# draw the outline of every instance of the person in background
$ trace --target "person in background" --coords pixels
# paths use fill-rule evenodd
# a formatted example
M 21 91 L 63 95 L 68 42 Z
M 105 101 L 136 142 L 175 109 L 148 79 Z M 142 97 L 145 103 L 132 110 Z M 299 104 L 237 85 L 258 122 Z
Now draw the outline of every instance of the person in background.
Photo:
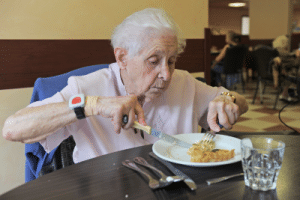
M 225 40 L 227 44 L 225 45 L 218 56 L 216 57 L 211 66 L 211 77 L 212 81 L 211 85 L 214 86 L 221 86 L 222 81 L 221 80 L 221 74 L 222 74 L 224 70 L 224 66 L 223 64 L 226 52 L 227 49 L 237 45 L 240 43 L 241 39 L 240 35 L 237 34 L 233 31 L 228 31 L 226 35 L 226 36 Z
M 289 40 L 287 36 L 283 35 L 278 37 L 273 41 L 273 48 L 278 50 L 279 56 L 275 57 L 271 63 L 273 76 L 274 86 L 276 89 L 278 87 L 279 83 L 280 74 L 284 76 L 285 77 L 289 76 L 290 77 L 299 77 L 300 73 L 299 69 L 300 65 L 300 50 L 298 49 L 290 53 L 289 50 Z M 288 90 L 289 92 L 289 88 L 295 88 L 297 87 L 297 86 L 289 81 L 282 78 L 281 85 L 282 87 L 283 85 L 283 90 L 279 97 L 280 100 L 284 100 L 290 102 L 294 102 L 298 101 L 298 98 L 290 96 Z M 294 95 L 297 96 L 297 94 Z M 293 90 L 296 91 L 295 89 Z
M 277 50 L 279 54 L 280 57 L 286 56 L 290 54 L 289 51 L 289 40 L 287 36 L 285 35 L 280 35 L 282 36 L 278 36 L 272 43 L 273 48 Z
M 35 102 L 6 119 L 3 130 L 3 137 L 8 140 L 26 143 L 40 142 L 46 152 L 50 152 L 72 134 L 76 144 L 73 154 L 74 164 L 79 162 L 109 153 L 154 143 L 159 139 L 147 134 L 142 137 L 136 134 L 132 127 L 135 120 L 144 125 L 148 125 L 160 131 L 173 135 L 187 133 L 198 132 L 198 125 L 207 130 L 220 131 L 219 123 L 226 129 L 231 129 L 240 116 L 249 109 L 245 98 L 237 93 L 221 87 L 212 87 L 196 79 L 186 71 L 175 69 L 175 64 L 179 54 L 183 52 L 186 43 L 177 24 L 163 9 L 149 8 L 132 14 L 115 28 L 111 40 L 114 51 L 116 62 L 109 65 L 109 68 L 99 70 L 84 76 L 78 76 L 70 77 L 65 88 L 51 97 L 42 101 Z M 128 122 L 123 124 L 123 118 L 127 114 Z

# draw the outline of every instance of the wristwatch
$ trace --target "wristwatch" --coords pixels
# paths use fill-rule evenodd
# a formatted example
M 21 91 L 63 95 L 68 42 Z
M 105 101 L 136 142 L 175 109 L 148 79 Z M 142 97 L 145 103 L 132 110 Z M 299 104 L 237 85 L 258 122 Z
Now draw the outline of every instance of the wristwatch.
M 85 99 L 85 98 L 84 94 L 79 94 L 72 96 L 69 100 L 69 108 L 73 110 L 74 110 L 74 111 L 76 115 L 77 119 L 84 119 L 86 117 L 84 113 Z
M 236 97 L 228 92 L 222 92 L 221 95 L 225 95 L 229 96 L 233 99 L 233 103 L 236 103 Z

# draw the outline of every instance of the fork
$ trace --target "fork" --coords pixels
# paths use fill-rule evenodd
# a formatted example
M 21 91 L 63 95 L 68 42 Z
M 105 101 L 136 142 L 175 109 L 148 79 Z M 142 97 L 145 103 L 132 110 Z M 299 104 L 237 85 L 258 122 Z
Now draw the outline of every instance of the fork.
M 201 150 L 206 151 L 212 151 L 214 149 L 213 140 L 216 135 L 215 132 L 210 130 L 211 131 L 206 132 L 205 134 L 199 142 L 192 144 L 195 145 L 200 146 Z M 220 128 L 222 129 L 223 127 L 224 126 L 220 124 L 218 120 L 217 121 L 217 122 Z
M 212 143 L 215 136 L 216 135 L 209 132 L 206 132 L 205 134 L 199 142 L 193 144 L 193 145 L 197 145 L 198 146 L 204 151 L 211 151 L 215 148 L 214 147 L 213 143 Z
M 159 181 L 160 183 L 160 187 L 165 187 L 169 185 L 174 182 L 177 182 L 183 180 L 183 177 L 177 176 L 167 176 L 161 171 L 148 163 L 144 158 L 140 157 L 136 157 L 135 159 L 134 157 L 134 162 L 150 169 L 157 173 L 160 177 Z
M 160 187 L 160 185 L 159 181 L 155 180 L 151 175 L 145 172 L 138 167 L 137 167 L 135 163 L 134 163 L 129 160 L 126 160 L 122 162 L 123 165 L 136 171 L 147 177 L 149 181 L 148 184 L 151 189 L 156 189 Z

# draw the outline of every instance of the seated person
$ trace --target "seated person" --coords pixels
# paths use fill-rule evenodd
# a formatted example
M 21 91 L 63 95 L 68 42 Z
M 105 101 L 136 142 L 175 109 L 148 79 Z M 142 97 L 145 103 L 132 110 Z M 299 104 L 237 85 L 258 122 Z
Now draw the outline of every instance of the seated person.
M 277 50 L 279 54 L 279 56 L 286 56 L 290 54 L 289 51 L 289 40 L 287 36 L 283 35 L 279 36 L 272 42 L 272 44 L 273 48 Z
M 102 69 L 87 75 L 70 77 L 67 86 L 53 96 L 42 101 L 35 102 L 6 119 L 2 134 L 6 140 L 28 143 L 40 142 L 44 149 L 49 152 L 59 145 L 62 141 L 72 135 L 76 143 L 73 154 L 74 164 L 85 160 L 117 151 L 154 143 L 159 139 L 145 133 L 144 138 L 136 135 L 132 127 L 135 120 L 144 125 L 148 125 L 171 135 L 185 133 L 198 132 L 198 126 L 218 132 L 220 128 L 217 121 L 226 129 L 230 129 L 240 116 L 248 110 L 247 102 L 243 96 L 222 87 L 212 87 L 196 79 L 186 71 L 174 69 L 178 55 L 184 50 L 185 44 L 177 25 L 167 13 L 161 9 L 149 8 L 133 14 L 125 19 L 114 31 L 111 41 L 114 51 L 116 62 L 109 65 L 108 69 Z M 85 99 L 83 107 L 78 109 L 80 113 L 76 113 L 69 107 L 69 100 L 74 98 L 79 94 L 83 94 Z M 128 115 L 128 123 L 124 124 L 122 120 L 124 115 Z
M 279 53 L 279 56 L 273 59 L 272 66 L 272 71 L 274 82 L 274 87 L 277 88 L 279 83 L 279 76 L 280 74 L 284 76 L 295 77 L 300 75 L 299 66 L 300 68 L 300 50 L 298 49 L 291 53 L 288 50 L 288 38 L 285 36 L 279 36 L 274 40 L 273 44 L 273 48 L 277 49 Z M 289 95 L 288 91 L 290 87 L 296 87 L 295 84 L 291 83 L 290 81 L 286 80 L 283 78 L 281 82 L 282 82 L 283 90 L 279 97 L 280 100 L 285 100 L 290 102 L 294 102 L 299 100 L 298 99 L 294 97 L 289 96 Z
M 211 69 L 211 77 L 212 81 L 211 85 L 214 86 L 221 86 L 222 81 L 221 80 L 221 75 L 223 72 L 224 68 L 223 64 L 226 52 L 227 49 L 237 45 L 239 44 L 241 39 L 240 35 L 239 35 L 232 31 L 228 31 L 228 32 L 226 35 L 226 43 L 227 43 L 223 48 L 220 53 L 215 59 L 212 64 Z

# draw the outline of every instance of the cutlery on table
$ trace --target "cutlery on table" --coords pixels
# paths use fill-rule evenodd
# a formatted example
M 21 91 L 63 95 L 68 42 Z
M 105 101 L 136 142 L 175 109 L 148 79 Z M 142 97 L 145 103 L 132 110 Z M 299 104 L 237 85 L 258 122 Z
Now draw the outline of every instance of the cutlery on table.
M 237 173 L 239 174 L 229 175 L 231 176 L 226 176 L 218 178 L 217 178 L 206 180 L 207 184 L 210 185 L 212 184 L 221 182 L 229 179 L 232 178 L 244 175 L 244 173 Z
M 216 132 L 215 132 L 211 130 L 209 131 L 207 131 L 199 142 L 193 143 L 193 145 L 197 145 L 198 146 L 204 151 L 214 151 L 212 152 L 218 151 L 214 149 L 215 145 L 214 146 L 213 140 L 216 135 Z M 222 129 L 224 127 L 218 122 L 219 127 Z
M 122 162 L 123 165 L 136 171 L 140 173 L 148 178 L 149 182 L 148 184 L 151 189 L 156 189 L 160 187 L 160 183 L 149 174 L 145 172 L 138 167 L 137 168 L 136 164 L 128 160 L 126 160 Z
M 189 177 L 181 171 L 176 168 L 170 163 L 158 157 L 152 152 L 150 152 L 149 155 L 166 166 L 169 170 L 175 174 L 175 175 L 183 177 L 183 180 L 191 190 L 196 190 L 197 188 L 197 187 L 194 181 Z
M 134 123 L 133 127 L 138 129 L 142 130 L 150 135 L 157 137 L 164 140 L 165 141 L 174 144 L 172 145 L 177 145 L 185 148 L 189 148 L 193 145 L 186 142 L 185 142 L 174 137 L 159 131 L 155 129 L 150 127 L 151 126 L 145 126 L 140 124 L 136 121 L 134 121 Z M 128 116 L 126 115 L 124 115 L 122 121 L 125 124 L 129 123 L 128 122 Z
M 144 158 L 140 157 L 136 157 L 135 159 L 134 157 L 134 162 L 150 169 L 157 173 L 160 177 L 159 183 L 160 181 L 160 187 L 164 187 L 169 185 L 174 182 L 177 182 L 183 180 L 183 177 L 177 176 L 167 176 L 160 170 L 149 164 Z
M 206 132 L 200 141 L 193 144 L 194 145 L 195 145 L 202 149 L 200 150 L 207 151 L 212 151 L 214 149 L 214 145 L 213 140 L 215 136 L 216 135 L 209 132 L 207 132 L 207 134 Z

